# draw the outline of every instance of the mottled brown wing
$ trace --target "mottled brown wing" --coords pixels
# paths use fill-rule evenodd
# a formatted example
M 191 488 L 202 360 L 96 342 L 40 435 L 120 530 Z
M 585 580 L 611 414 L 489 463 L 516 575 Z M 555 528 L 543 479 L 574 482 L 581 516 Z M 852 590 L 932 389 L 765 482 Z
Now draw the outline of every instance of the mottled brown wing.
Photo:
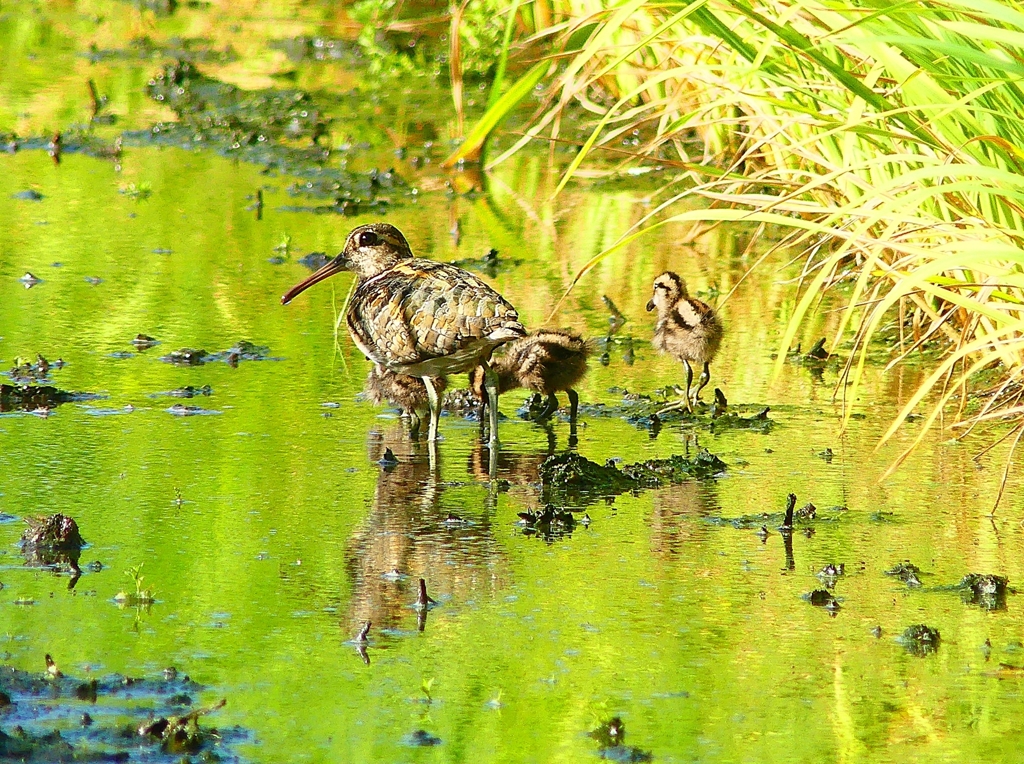
M 353 337 L 368 356 L 378 364 L 405 365 L 452 354 L 475 340 L 486 337 L 498 329 L 510 329 L 518 334 L 525 334 L 515 309 L 494 290 L 474 275 L 454 265 L 419 259 L 408 260 L 360 284 L 354 293 L 347 315 L 348 326 Z

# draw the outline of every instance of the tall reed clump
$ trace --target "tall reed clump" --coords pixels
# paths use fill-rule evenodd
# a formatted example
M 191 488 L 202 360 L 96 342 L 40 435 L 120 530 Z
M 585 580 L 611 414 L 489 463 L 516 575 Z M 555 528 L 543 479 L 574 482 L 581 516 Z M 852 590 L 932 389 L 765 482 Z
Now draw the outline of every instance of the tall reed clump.
M 610 6 L 597 0 L 564 0 L 551 24 L 526 42 L 544 41 L 562 53 L 546 60 L 547 107 L 536 115 L 524 136 L 492 164 L 533 138 L 557 139 L 567 110 L 583 108 L 593 113 L 593 130 L 563 174 L 559 188 L 599 157 L 622 159 L 623 136 L 639 136 L 626 163 L 654 161 L 681 168 L 653 212 L 624 234 L 620 245 L 667 221 L 752 221 L 791 229 L 784 243 L 806 248 L 803 294 L 782 345 L 788 346 L 823 291 L 840 281 L 849 285 L 849 301 L 835 342 L 852 336 L 854 348 L 843 375 L 856 393 L 871 340 L 886 321 L 898 321 L 900 342 L 894 365 L 932 340 L 944 341 L 944 352 L 886 433 L 886 440 L 927 397 L 929 427 L 955 402 L 959 427 L 967 431 L 982 423 L 1011 421 L 1000 433 L 1017 443 L 1024 432 L 1024 271 L 1024 4 L 1018 0 L 917 0 L 913 2 L 788 0 L 752 4 L 742 0 L 696 0 L 687 4 L 629 0 Z M 979 370 L 998 365 L 1004 370 L 999 385 L 981 392 L 969 384 Z M 706 210 L 673 212 L 673 204 L 694 193 L 710 201 Z M 703 156 L 690 156 L 694 134 L 703 139 Z M 482 121 L 497 124 L 501 117 L 493 105 Z

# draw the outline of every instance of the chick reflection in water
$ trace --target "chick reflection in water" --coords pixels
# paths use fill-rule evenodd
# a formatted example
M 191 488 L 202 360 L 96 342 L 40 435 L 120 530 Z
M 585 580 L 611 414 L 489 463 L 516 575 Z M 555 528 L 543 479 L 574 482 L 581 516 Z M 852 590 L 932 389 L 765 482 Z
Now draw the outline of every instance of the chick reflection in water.
M 449 483 L 463 480 L 465 476 L 454 475 L 442 482 L 440 461 L 428 459 L 429 444 L 408 440 L 400 424 L 383 431 L 371 431 L 368 443 L 368 462 L 378 464 L 389 448 L 397 461 L 376 466 L 379 471 L 371 506 L 364 522 L 352 535 L 347 547 L 346 567 L 352 583 L 352 597 L 348 620 L 342 628 L 353 634 L 365 620 L 373 622 L 375 631 L 401 630 L 416 615 L 423 629 L 428 610 L 414 608 L 419 592 L 419 578 L 425 579 L 432 597 L 443 603 L 446 598 L 471 599 L 494 593 L 506 586 L 508 565 L 502 553 L 502 546 L 494 540 L 491 524 L 494 513 L 495 493 L 477 485 L 452 487 Z

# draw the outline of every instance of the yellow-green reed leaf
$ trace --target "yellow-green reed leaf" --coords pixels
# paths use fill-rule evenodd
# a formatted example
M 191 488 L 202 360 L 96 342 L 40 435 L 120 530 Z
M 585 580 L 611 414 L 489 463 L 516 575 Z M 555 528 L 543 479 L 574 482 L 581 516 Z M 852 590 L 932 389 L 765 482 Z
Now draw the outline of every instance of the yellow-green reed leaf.
M 1019 417 L 1024 414 L 1024 406 L 1014 406 L 1012 407 L 998 409 L 994 411 L 987 411 L 983 414 L 971 417 L 969 420 L 951 423 L 950 427 L 972 427 L 980 423 L 997 419 L 1006 419 L 1012 417 Z
M 583 277 L 607 256 L 643 236 L 673 222 L 741 222 L 764 223 L 771 225 L 785 225 L 820 234 L 826 233 L 828 229 L 819 225 L 814 221 L 788 217 L 783 215 L 731 209 L 698 209 L 672 215 L 631 234 L 622 237 L 612 245 L 591 258 L 579 269 L 546 320 L 552 320 L 564 300 Z
M 942 414 L 957 388 L 973 374 L 986 366 L 991 360 L 986 358 L 982 358 L 971 365 L 968 370 L 964 371 L 955 384 L 949 385 L 920 427 L 918 434 L 913 443 L 898 456 L 879 480 L 884 480 L 894 472 L 899 466 L 923 441 L 938 417 Z M 916 392 L 914 396 L 917 400 L 915 406 L 938 384 L 937 380 L 924 383 Z M 896 429 L 901 426 L 913 409 L 901 411 L 892 424 Z M 881 447 L 892 436 L 887 433 L 879 443 L 876 449 Z M 920 398 L 916 398 L 918 393 L 923 393 Z
M 631 0 L 615 10 L 611 17 L 598 28 L 578 54 L 571 59 L 566 69 L 559 79 L 563 88 L 563 103 L 567 103 L 570 96 L 568 89 L 574 78 L 590 59 L 594 58 L 609 42 L 611 38 L 625 22 L 648 2 L 648 0 Z
M 774 22 L 752 8 L 741 0 L 732 0 L 731 6 L 772 32 L 795 51 L 799 52 L 820 66 L 851 92 L 879 109 L 891 108 L 888 99 L 867 87 L 841 64 L 831 59 L 816 47 L 815 43 L 790 26 L 784 26 Z M 908 120 L 904 126 L 916 135 L 920 127 Z M 919 137 L 927 142 L 927 136 L 922 133 Z
M 853 27 L 866 25 L 878 18 L 883 17 L 894 17 L 905 11 L 905 9 L 911 8 L 914 14 L 919 14 L 926 10 L 921 7 L 921 0 L 904 0 L 904 1 L 875 11 L 862 17 L 858 17 L 846 26 L 828 33 L 820 38 L 821 41 L 828 40 L 831 35 L 839 34 Z M 847 10 L 847 8 L 840 6 L 836 6 L 833 10 Z
M 946 0 L 944 5 L 954 8 L 961 7 L 973 17 L 982 16 L 992 21 L 999 21 L 1011 27 L 1024 28 L 1024 12 L 1016 10 L 1013 4 L 1004 1 L 992 0 Z
M 900 411 L 896 418 L 880 439 L 878 447 L 885 444 L 898 430 L 900 425 L 917 407 L 943 378 L 963 359 L 991 347 L 1000 337 L 1011 336 L 1011 342 L 1022 344 L 1020 337 L 1012 338 L 1015 333 L 1019 334 L 1024 328 L 1024 321 L 1019 321 L 1014 324 L 1005 326 L 999 332 L 965 344 L 947 356 L 917 388 Z M 994 360 L 990 352 L 984 354 L 972 364 L 971 370 L 975 371 L 986 366 Z M 941 407 L 937 406 L 926 424 L 930 424 L 941 411 Z M 965 378 L 970 375 L 965 371 Z
M 460 147 L 442 163 L 442 167 L 451 167 L 461 161 L 475 161 L 479 160 L 486 142 L 493 131 L 511 112 L 522 100 L 528 96 L 550 68 L 550 62 L 543 61 L 536 64 L 523 75 L 489 108 L 485 112 L 470 132 Z
M 853 319 L 855 308 L 871 282 L 871 274 L 876 264 L 881 261 L 884 251 L 884 247 L 873 247 L 868 250 L 866 258 L 860 265 L 860 272 L 848 300 L 847 310 L 842 312 L 839 325 L 836 330 L 834 337 L 833 346 L 839 345 L 844 335 L 848 324 Z M 896 224 L 892 224 L 887 231 L 890 236 L 894 231 Z M 880 240 L 885 241 L 888 237 L 884 231 Z
M 611 59 L 594 74 L 589 79 L 588 84 L 595 82 L 625 62 L 637 52 L 654 41 L 661 35 L 695 12 L 704 5 L 706 0 L 697 0 L 678 12 L 674 14 L 636 42 L 626 46 L 625 50 L 616 57 Z
M 843 34 L 839 36 L 843 43 L 854 47 L 886 66 L 890 76 L 901 84 L 901 96 L 906 103 L 948 103 L 954 100 L 947 91 L 940 86 L 929 73 L 911 63 L 895 48 L 879 40 L 876 31 L 860 27 L 848 27 L 846 17 L 838 13 L 818 13 L 817 17 L 827 22 L 834 30 L 847 27 Z M 897 120 L 922 143 L 934 145 L 936 136 L 913 119 L 906 117 Z M 963 145 L 969 136 L 953 122 L 946 121 L 941 126 L 947 134 L 944 138 L 954 146 Z M 962 114 L 957 117 L 976 134 L 984 132 L 970 114 Z M 868 103 L 878 104 L 874 99 Z
M 877 34 L 874 38 L 879 42 L 889 43 L 901 48 L 910 47 L 915 47 L 934 52 L 938 52 L 962 62 L 970 62 L 975 64 L 1019 77 L 1024 75 L 1024 66 L 1009 60 L 992 55 L 973 47 L 964 44 L 928 38 L 899 35 Z
M 674 78 L 674 74 L 670 72 L 661 72 L 651 79 L 642 83 L 637 88 L 623 96 L 600 120 L 561 177 L 552 196 L 557 196 L 573 176 L 600 137 L 605 127 L 622 106 L 630 102 L 649 88 L 649 83 L 663 81 Z
M 936 24 L 959 34 L 972 41 L 986 41 L 999 43 L 1024 49 L 1024 32 L 996 26 L 989 24 L 983 24 L 961 21 L 954 21 L 940 20 Z
M 702 6 L 694 14 L 694 21 L 707 35 L 721 40 L 732 49 L 736 51 L 748 61 L 757 64 L 766 71 L 772 71 L 775 67 L 774 61 L 765 59 L 758 52 L 755 47 L 751 45 L 736 32 L 729 23 L 724 21 L 708 8 Z
M 487 108 L 493 107 L 500 98 L 503 86 L 511 38 L 521 0 L 514 0 L 509 10 L 503 35 L 502 43 L 496 67 L 495 75 L 491 85 Z
M 968 283 L 941 274 L 928 278 L 929 283 L 944 287 L 952 287 L 980 292 L 985 289 L 991 289 L 989 296 L 992 301 L 1001 301 L 1014 304 L 1006 308 L 1014 308 L 1018 305 L 1024 306 L 1024 299 L 998 288 L 1000 284 Z M 999 278 L 1004 284 L 1008 282 L 1009 278 Z M 1024 286 L 1023 283 L 1016 286 Z

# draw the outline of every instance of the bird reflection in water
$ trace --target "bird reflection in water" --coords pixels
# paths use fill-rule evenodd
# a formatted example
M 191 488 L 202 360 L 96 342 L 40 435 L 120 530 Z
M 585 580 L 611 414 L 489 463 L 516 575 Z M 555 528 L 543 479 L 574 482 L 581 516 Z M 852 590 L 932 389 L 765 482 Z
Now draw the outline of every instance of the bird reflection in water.
M 368 441 L 368 462 L 378 463 L 389 448 L 397 460 L 380 466 L 372 503 L 365 520 L 351 536 L 346 553 L 346 567 L 352 582 L 352 599 L 345 633 L 355 633 L 363 622 L 372 622 L 377 633 L 400 629 L 416 613 L 420 631 L 425 627 L 429 608 L 416 608 L 420 578 L 425 579 L 434 597 L 441 600 L 449 597 L 464 600 L 492 594 L 508 585 L 508 567 L 501 545 L 493 538 L 492 525 L 497 495 L 492 485 L 462 485 L 441 479 L 441 461 L 429 458 L 429 443 L 410 440 L 402 426 L 397 424 L 384 431 L 371 431 Z
M 718 494 L 718 483 L 714 480 L 687 480 L 681 483 L 664 487 L 652 492 L 652 512 L 650 518 L 651 535 L 650 542 L 652 553 L 660 557 L 670 557 L 685 553 L 687 543 L 700 541 L 699 534 L 706 532 L 707 526 L 695 521 L 702 518 L 717 516 L 721 510 Z

